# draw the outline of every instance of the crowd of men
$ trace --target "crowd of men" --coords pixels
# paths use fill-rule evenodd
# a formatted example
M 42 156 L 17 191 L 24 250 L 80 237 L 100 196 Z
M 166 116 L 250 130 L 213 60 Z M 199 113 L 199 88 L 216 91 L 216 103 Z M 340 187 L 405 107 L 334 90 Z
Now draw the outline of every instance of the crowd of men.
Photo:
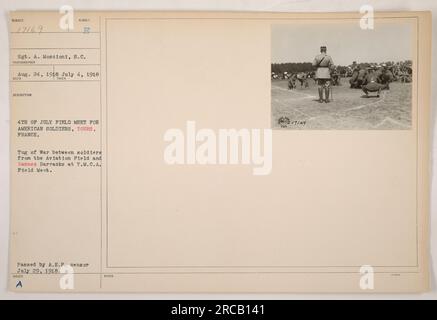
M 365 64 L 359 65 L 354 61 L 350 68 L 352 72 L 349 82 L 350 84 L 350 88 L 355 88 L 362 89 L 367 97 L 370 92 L 375 92 L 377 97 L 379 97 L 381 90 L 390 89 L 390 83 L 394 81 L 407 82 L 411 82 L 412 69 L 410 63 L 406 62 L 376 64 Z
M 301 83 L 300 84 L 301 89 L 303 87 L 307 88 L 309 85 L 308 80 L 312 78 L 314 76 L 312 72 L 298 72 L 300 73 L 287 74 L 288 82 L 288 88 L 290 89 L 294 89 L 297 87 L 297 83 Z
M 369 93 L 375 93 L 378 98 L 382 90 L 390 90 L 390 82 L 397 81 L 407 83 L 412 81 L 412 66 L 410 61 L 400 62 L 395 63 L 391 62 L 376 64 L 363 63 L 359 64 L 355 61 L 350 66 L 344 67 L 338 67 L 334 65 L 332 57 L 328 55 L 326 46 L 322 46 L 318 55 L 314 58 L 313 65 L 314 70 L 305 72 L 296 72 L 298 73 L 284 72 L 281 76 L 282 79 L 288 79 L 288 86 L 289 90 L 296 89 L 299 84 L 301 88 L 309 86 L 308 80 L 313 78 L 318 86 L 319 102 L 330 102 L 331 86 L 341 85 L 341 77 L 350 77 L 349 82 L 351 89 L 361 89 L 368 98 Z M 278 79 L 281 77 L 272 71 L 272 79 Z

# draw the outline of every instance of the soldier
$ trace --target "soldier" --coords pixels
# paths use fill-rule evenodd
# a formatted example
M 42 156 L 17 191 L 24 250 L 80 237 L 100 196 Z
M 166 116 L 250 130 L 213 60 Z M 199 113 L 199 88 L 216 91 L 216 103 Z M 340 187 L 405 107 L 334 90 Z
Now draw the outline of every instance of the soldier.
M 300 82 L 301 88 L 305 85 L 305 87 L 308 87 L 307 75 L 303 72 L 301 72 L 296 75 L 297 80 Z
M 297 76 L 296 74 L 292 74 L 289 79 L 288 84 L 288 89 L 291 90 L 296 88 L 296 84 Z
M 369 92 L 377 92 L 377 97 L 380 97 L 380 93 L 382 89 L 386 88 L 386 85 L 381 84 L 377 82 L 378 78 L 377 74 L 374 67 L 369 67 L 365 81 L 362 87 L 362 89 L 366 95 L 366 97 L 370 97 L 368 95 Z
M 340 84 L 340 75 L 336 67 L 334 67 L 331 73 L 331 78 L 333 87 L 334 86 L 339 86 Z
M 349 79 L 350 84 L 350 88 L 356 88 L 357 86 L 357 80 L 359 72 L 359 67 L 355 67 L 352 72 L 352 74 L 350 80 Z
M 392 72 L 388 69 L 386 64 L 383 64 L 381 70 L 380 74 L 378 76 L 378 82 L 384 85 L 386 85 L 386 89 L 389 90 L 389 83 L 393 81 L 394 77 Z
M 356 88 L 362 88 L 362 85 L 365 83 L 367 75 L 368 75 L 368 71 L 363 67 L 358 71 L 358 74 L 356 82 Z
M 331 81 L 330 68 L 333 64 L 332 58 L 326 54 L 327 50 L 326 46 L 320 46 L 320 54 L 315 57 L 313 64 L 314 67 L 316 67 L 316 73 L 315 78 L 318 84 L 319 102 L 321 104 L 324 100 L 327 104 L 329 102 L 329 98 Z M 323 99 L 323 92 L 325 92 L 325 99 Z

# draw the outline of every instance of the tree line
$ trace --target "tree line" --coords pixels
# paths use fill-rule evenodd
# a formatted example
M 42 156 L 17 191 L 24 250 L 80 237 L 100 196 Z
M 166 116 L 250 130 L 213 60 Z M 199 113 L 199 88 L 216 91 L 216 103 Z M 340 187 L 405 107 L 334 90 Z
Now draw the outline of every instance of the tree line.
M 271 63 L 271 71 L 277 74 L 283 74 L 284 72 L 293 73 L 306 72 L 310 72 L 314 70 L 311 62 L 301 62 L 297 63 Z M 411 65 L 413 61 L 409 60 L 404 60 L 406 61 L 402 61 L 396 62 L 392 61 L 384 62 L 388 65 Z M 337 70 L 340 72 L 346 71 L 347 66 L 337 66 Z M 371 65 L 371 63 L 366 63 L 360 62 L 362 63 L 358 63 L 359 66 L 364 67 Z
M 313 68 L 312 63 L 308 62 L 299 63 L 272 63 L 271 66 L 271 71 L 277 74 L 281 74 L 285 72 L 293 73 L 304 72 L 309 72 L 313 70 Z

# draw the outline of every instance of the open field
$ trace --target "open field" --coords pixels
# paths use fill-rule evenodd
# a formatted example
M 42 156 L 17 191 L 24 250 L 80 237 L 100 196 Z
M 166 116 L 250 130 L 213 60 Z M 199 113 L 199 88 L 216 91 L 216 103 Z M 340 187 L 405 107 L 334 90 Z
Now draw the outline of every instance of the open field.
M 296 89 L 288 90 L 288 80 L 272 80 L 271 87 L 272 128 L 279 129 L 313 129 L 317 130 L 336 129 L 409 129 L 411 125 L 412 84 L 395 82 L 390 84 L 390 90 L 384 90 L 378 99 L 373 93 L 366 99 L 362 89 L 349 89 L 349 78 L 342 78 L 340 86 L 333 86 L 333 100 L 329 103 L 319 103 L 317 87 L 312 79 L 309 79 L 309 88 L 301 88 L 299 82 Z M 277 122 L 281 117 L 290 119 L 289 124 L 282 122 L 282 126 Z

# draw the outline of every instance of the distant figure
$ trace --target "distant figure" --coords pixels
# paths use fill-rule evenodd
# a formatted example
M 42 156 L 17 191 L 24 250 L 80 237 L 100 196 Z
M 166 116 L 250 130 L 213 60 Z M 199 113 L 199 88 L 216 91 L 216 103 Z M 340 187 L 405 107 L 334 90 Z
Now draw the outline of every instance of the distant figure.
M 337 69 L 336 67 L 332 70 L 331 74 L 332 84 L 334 86 L 339 86 L 340 84 L 340 74 Z
M 304 85 L 306 89 L 308 86 L 308 82 L 306 73 L 302 72 L 301 72 L 299 73 L 298 73 L 296 77 L 297 77 L 297 79 L 300 83 L 301 89 Z
M 357 88 L 357 80 L 359 72 L 359 67 L 355 67 L 352 71 L 351 79 L 349 80 L 350 84 L 350 88 Z
M 317 55 L 314 60 L 313 65 L 316 69 L 316 73 L 315 78 L 318 84 L 318 88 L 319 98 L 318 102 L 321 103 L 324 101 L 327 103 L 329 102 L 330 91 L 331 81 L 330 68 L 333 64 L 332 58 L 327 54 L 327 50 L 326 46 L 320 46 L 320 54 Z M 323 97 L 323 91 L 325 94 L 325 100 Z
M 350 86 L 350 88 L 356 88 L 356 83 L 358 76 L 358 75 L 360 68 L 356 61 L 353 61 L 352 65 L 349 66 L 348 69 L 347 75 L 351 77 L 349 80 Z
M 289 79 L 288 82 L 288 89 L 291 90 L 296 88 L 296 84 L 297 76 L 296 74 L 292 74 Z

